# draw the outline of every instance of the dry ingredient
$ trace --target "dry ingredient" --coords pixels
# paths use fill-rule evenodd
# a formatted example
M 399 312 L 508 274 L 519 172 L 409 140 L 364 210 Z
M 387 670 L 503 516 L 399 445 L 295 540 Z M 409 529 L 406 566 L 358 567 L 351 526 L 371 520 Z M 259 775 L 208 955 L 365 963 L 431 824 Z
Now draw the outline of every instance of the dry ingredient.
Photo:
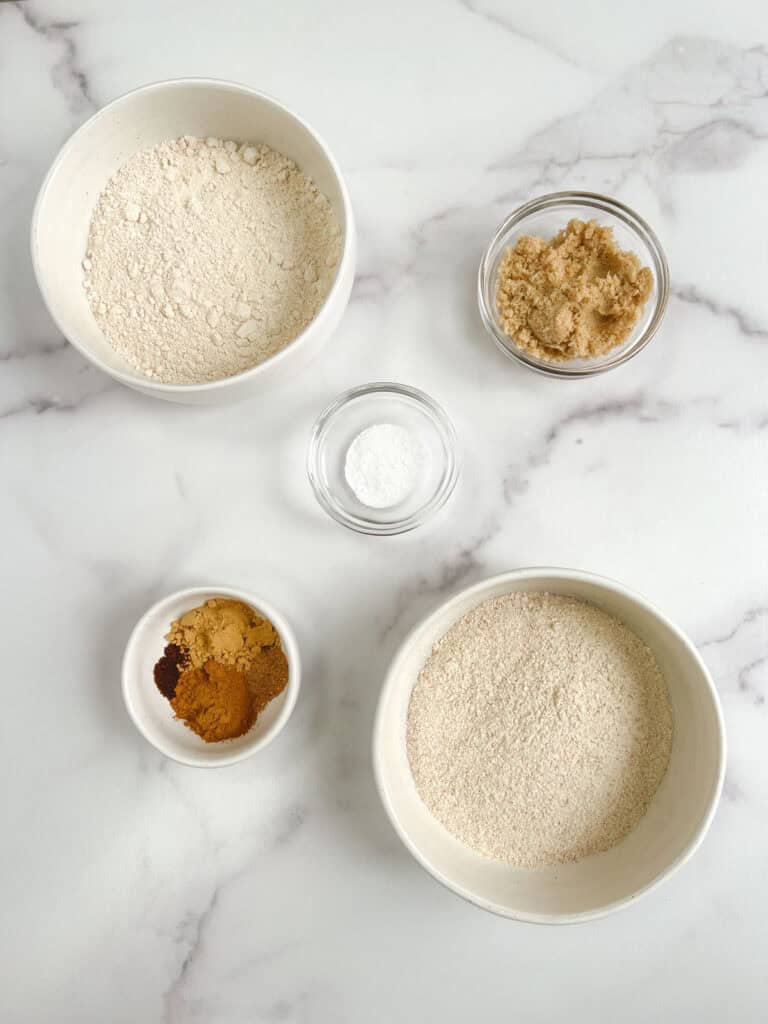
M 162 694 L 170 700 L 175 696 L 176 686 L 179 676 L 188 663 L 188 656 L 182 648 L 175 644 L 170 643 L 165 646 L 163 655 L 154 666 L 154 677 L 156 685 Z
M 527 868 L 564 863 L 609 849 L 627 835 L 642 818 L 666 771 L 672 743 L 673 721 L 665 682 L 651 649 L 620 621 L 588 603 L 552 594 L 514 593 L 484 602 L 453 625 L 435 646 L 419 676 L 410 700 L 407 724 L 407 753 L 417 790 L 430 812 L 458 839 L 485 856 Z
M 190 664 L 194 667 L 201 667 L 210 659 L 244 669 L 248 667 L 255 656 L 264 648 L 279 646 L 279 637 L 272 623 L 256 614 L 253 609 L 239 601 L 225 598 L 212 598 L 202 605 L 190 610 L 173 623 L 166 639 L 187 652 Z
M 523 236 L 503 256 L 498 272 L 496 302 L 501 327 L 518 346 L 538 359 L 554 362 L 593 358 L 603 355 L 627 340 L 653 288 L 653 275 L 649 268 L 642 266 L 636 254 L 618 249 L 611 227 L 575 219 L 550 242 L 535 236 Z
M 331 288 L 340 256 L 341 232 L 329 201 L 290 159 L 264 145 L 186 136 L 134 154 L 111 179 L 95 205 L 83 266 L 85 291 L 93 313 L 107 340 L 136 371 L 163 383 L 194 384 L 230 376 L 258 364 L 291 342 L 315 316 Z
M 394 424 L 376 424 L 364 429 L 354 438 L 347 451 L 345 461 L 345 479 L 357 498 L 368 507 L 380 509 L 394 506 L 404 500 L 413 490 L 421 473 L 425 455 L 422 445 L 405 427 Z
M 261 649 L 253 658 L 246 671 L 246 677 L 251 693 L 255 715 L 260 714 L 267 704 L 282 692 L 287 682 L 288 676 L 288 667 L 286 658 L 280 646 L 272 646 Z
M 273 625 L 244 603 L 226 598 L 215 598 L 187 612 L 172 624 L 166 638 L 169 642 L 154 669 L 155 682 L 163 695 L 167 697 L 177 717 L 208 743 L 237 737 L 247 732 L 270 701 L 280 694 L 287 684 L 289 669 L 279 636 Z
M 188 669 L 180 675 L 171 704 L 177 716 L 191 729 L 207 742 L 216 742 L 244 735 L 252 726 L 257 718 L 245 673 L 233 666 L 210 660 L 202 667 Z

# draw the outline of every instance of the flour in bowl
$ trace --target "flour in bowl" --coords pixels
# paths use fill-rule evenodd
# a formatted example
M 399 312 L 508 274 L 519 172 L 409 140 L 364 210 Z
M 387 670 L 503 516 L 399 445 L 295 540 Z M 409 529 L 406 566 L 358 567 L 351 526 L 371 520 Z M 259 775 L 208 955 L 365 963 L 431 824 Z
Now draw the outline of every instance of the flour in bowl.
M 183 137 L 134 154 L 115 174 L 96 203 L 83 263 L 85 291 L 95 318 L 112 347 L 139 373 L 162 383 L 195 384 L 231 376 L 259 364 L 294 340 L 316 315 L 332 286 L 341 254 L 341 230 L 329 201 L 291 160 L 265 145 Z
M 452 834 L 479 853 L 526 869 L 564 863 L 609 849 L 626 836 L 643 817 L 668 767 L 673 733 L 673 721 L 666 685 L 654 655 L 642 640 L 617 619 L 588 603 L 548 593 L 513 593 L 484 602 L 453 625 L 435 645 L 418 678 L 410 700 L 407 724 L 407 751 L 417 790 L 428 809 Z

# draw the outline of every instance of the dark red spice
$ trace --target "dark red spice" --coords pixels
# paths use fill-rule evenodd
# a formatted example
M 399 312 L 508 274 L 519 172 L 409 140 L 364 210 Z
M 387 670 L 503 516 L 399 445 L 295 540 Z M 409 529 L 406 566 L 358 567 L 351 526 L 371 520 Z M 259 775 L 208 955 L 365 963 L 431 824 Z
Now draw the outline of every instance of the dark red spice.
M 175 696 L 176 687 L 179 676 L 187 664 L 187 652 L 177 645 L 171 643 L 166 646 L 163 654 L 154 667 L 154 679 L 159 690 L 168 700 L 172 700 Z

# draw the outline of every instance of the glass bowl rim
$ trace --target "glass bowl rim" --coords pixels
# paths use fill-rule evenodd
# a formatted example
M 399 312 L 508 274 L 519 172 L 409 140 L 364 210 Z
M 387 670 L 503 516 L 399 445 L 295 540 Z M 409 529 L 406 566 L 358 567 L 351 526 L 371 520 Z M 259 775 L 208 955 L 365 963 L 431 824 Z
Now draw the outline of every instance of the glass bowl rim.
M 499 226 L 485 250 L 478 271 L 477 288 L 479 311 L 484 326 L 502 352 L 508 357 L 543 375 L 564 379 L 580 379 L 594 376 L 622 365 L 641 351 L 656 334 L 664 317 L 669 297 L 669 269 L 665 254 L 657 235 L 648 223 L 632 208 L 616 199 L 599 193 L 574 190 L 567 190 L 541 195 L 517 207 Z M 606 211 L 621 220 L 645 245 L 651 253 L 655 281 L 658 292 L 651 320 L 636 341 L 629 347 L 598 365 L 570 367 L 566 364 L 549 363 L 524 353 L 499 327 L 485 297 L 485 288 L 490 276 L 493 257 L 502 238 L 514 227 L 537 212 L 580 204 L 591 209 Z
M 389 536 L 408 532 L 422 525 L 445 504 L 455 488 L 459 474 L 459 462 L 457 454 L 455 428 L 442 406 L 420 389 L 407 385 L 384 381 L 376 381 L 344 391 L 325 407 L 314 423 L 307 450 L 307 475 L 317 501 L 329 516 L 341 524 L 357 532 L 372 535 Z M 446 462 L 438 486 L 430 500 L 408 516 L 384 524 L 348 512 L 335 500 L 330 490 L 323 485 L 318 468 L 318 455 L 323 436 L 330 423 L 341 410 L 357 399 L 375 394 L 394 395 L 410 399 L 423 408 L 434 422 L 443 442 L 446 453 Z

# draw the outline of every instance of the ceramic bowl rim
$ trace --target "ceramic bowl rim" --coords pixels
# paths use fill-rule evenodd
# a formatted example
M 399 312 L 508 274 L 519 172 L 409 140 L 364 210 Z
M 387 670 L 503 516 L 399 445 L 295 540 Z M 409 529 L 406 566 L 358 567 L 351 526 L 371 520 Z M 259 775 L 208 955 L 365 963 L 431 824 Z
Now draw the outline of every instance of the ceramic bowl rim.
M 670 878 L 692 857 L 703 841 L 712 823 L 721 795 L 726 767 L 727 746 L 724 719 L 719 697 L 710 673 L 691 640 L 663 612 L 641 595 L 612 578 L 576 569 L 536 566 L 498 573 L 462 589 L 433 609 L 413 627 L 398 646 L 385 675 L 376 709 L 372 739 L 373 770 L 377 791 L 391 824 L 404 846 L 422 868 L 445 887 L 471 904 L 502 917 L 520 922 L 551 925 L 575 924 L 602 918 L 636 903 Z M 486 900 L 441 873 L 419 849 L 402 826 L 387 794 L 381 761 L 384 742 L 384 707 L 395 687 L 401 661 L 420 633 L 453 606 L 462 602 L 470 595 L 481 594 L 501 583 L 542 578 L 556 577 L 566 581 L 584 582 L 617 594 L 636 604 L 667 627 L 694 662 L 704 683 L 704 694 L 709 699 L 717 725 L 717 774 L 701 822 L 682 852 L 646 885 L 621 898 L 591 910 L 567 913 L 522 912 L 491 900 Z
M 121 689 L 127 712 L 137 730 L 149 744 L 169 759 L 186 766 L 212 769 L 229 766 L 248 759 L 273 741 L 286 725 L 296 705 L 301 685 L 301 662 L 295 632 L 284 615 L 271 604 L 252 592 L 229 586 L 198 585 L 193 587 L 180 589 L 167 594 L 156 601 L 144 612 L 133 627 L 125 647 L 121 667 Z M 182 757 L 166 748 L 164 744 L 148 733 L 134 707 L 132 695 L 135 685 L 129 672 L 129 664 L 138 645 L 140 637 L 149 621 L 162 612 L 163 608 L 182 599 L 190 599 L 190 609 L 204 595 L 215 595 L 239 600 L 260 612 L 271 621 L 278 633 L 289 664 L 289 676 L 284 704 L 279 714 L 266 733 L 254 740 L 230 757 L 209 760 L 203 750 L 198 756 Z M 150 678 L 148 684 L 155 685 Z
M 35 278 L 46 309 L 63 337 L 86 359 L 104 373 L 128 387 L 145 389 L 146 392 L 172 396 L 215 393 L 254 379 L 267 370 L 279 365 L 296 349 L 305 345 L 318 322 L 343 290 L 347 270 L 355 257 L 355 231 L 353 210 L 347 186 L 337 162 L 325 141 L 309 123 L 291 108 L 267 93 L 236 82 L 201 76 L 190 76 L 152 82 L 137 87 L 119 95 L 101 107 L 69 136 L 55 155 L 39 189 L 34 205 L 30 230 L 30 250 Z M 238 92 L 267 102 L 295 121 L 315 140 L 336 181 L 344 212 L 344 226 L 342 251 L 332 286 L 313 318 L 299 334 L 282 349 L 257 365 L 234 375 L 198 384 L 180 384 L 164 383 L 108 365 L 79 338 L 72 337 L 65 330 L 51 304 L 45 278 L 40 266 L 39 222 L 44 201 L 54 178 L 64 160 L 78 143 L 85 130 L 99 120 L 112 115 L 124 104 L 139 94 L 182 88 L 196 88 L 213 86 L 234 93 Z

